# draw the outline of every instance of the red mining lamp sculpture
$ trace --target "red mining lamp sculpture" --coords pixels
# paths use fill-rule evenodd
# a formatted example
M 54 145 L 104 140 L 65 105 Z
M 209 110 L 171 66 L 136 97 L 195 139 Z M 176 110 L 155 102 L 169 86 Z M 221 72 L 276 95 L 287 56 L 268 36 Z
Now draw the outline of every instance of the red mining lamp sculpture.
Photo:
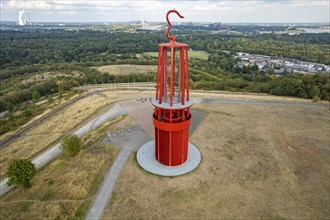
M 169 10 L 166 16 L 166 19 L 169 25 L 168 29 L 166 31 L 166 37 L 172 41 L 168 43 L 159 44 L 158 59 L 158 69 L 156 89 L 156 97 L 151 101 L 155 108 L 153 116 L 153 121 L 155 128 L 155 156 L 157 161 L 162 164 L 169 166 L 175 166 L 183 164 L 187 159 L 189 130 L 191 122 L 191 115 L 189 109 L 193 104 L 189 97 L 189 93 L 188 58 L 188 44 L 177 43 L 175 36 L 170 36 L 169 32 L 172 26 L 168 18 L 169 14 L 173 12 L 177 14 L 180 18 L 184 18 L 177 10 Z
M 188 142 L 189 136 L 189 130 L 191 123 L 191 119 L 190 108 L 193 103 L 189 96 L 188 50 L 188 45 L 176 42 L 175 36 L 170 36 L 169 32 L 172 27 L 168 17 L 172 13 L 176 13 L 180 18 L 184 18 L 178 11 L 174 10 L 167 11 L 166 19 L 169 26 L 166 32 L 167 38 L 171 40 L 169 43 L 163 43 L 158 45 L 159 49 L 158 54 L 158 72 L 156 82 L 156 92 L 155 97 L 150 100 L 155 109 L 153 115 L 153 123 L 155 127 L 155 140 L 145 144 L 138 150 L 137 157 L 138 162 L 144 169 L 153 173 L 165 176 L 174 176 L 183 174 L 189 172 L 197 167 L 201 159 L 200 151 L 192 144 Z

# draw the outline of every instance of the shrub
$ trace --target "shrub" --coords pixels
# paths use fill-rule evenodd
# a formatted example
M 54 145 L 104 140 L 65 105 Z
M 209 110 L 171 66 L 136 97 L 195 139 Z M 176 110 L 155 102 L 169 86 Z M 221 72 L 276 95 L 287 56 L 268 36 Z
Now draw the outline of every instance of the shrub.
M 32 98 L 33 100 L 37 100 L 40 99 L 41 95 L 40 94 L 38 91 L 34 91 L 32 94 Z
M 8 179 L 7 185 L 9 186 L 14 185 L 21 185 L 25 188 L 27 188 L 31 187 L 30 181 L 36 174 L 36 169 L 35 164 L 32 163 L 31 160 L 25 159 L 16 159 L 11 161 L 5 175 L 9 178 Z
M 47 98 L 47 100 L 48 104 L 52 104 L 54 102 L 54 98 L 53 100 L 52 96 L 48 95 Z
M 81 149 L 81 144 L 82 146 L 81 140 L 75 135 L 70 135 L 66 137 L 65 137 L 61 144 L 61 148 L 64 155 L 72 157 L 78 154 Z
M 319 96 L 314 96 L 312 100 L 314 102 L 320 102 L 320 100 L 321 100 Z

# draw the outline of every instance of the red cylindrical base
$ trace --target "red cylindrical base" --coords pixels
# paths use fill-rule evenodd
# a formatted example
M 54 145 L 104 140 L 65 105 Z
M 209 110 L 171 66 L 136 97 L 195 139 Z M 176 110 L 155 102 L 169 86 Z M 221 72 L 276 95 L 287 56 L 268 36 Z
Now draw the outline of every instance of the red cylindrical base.
M 183 164 L 187 159 L 188 151 L 188 147 L 189 129 L 191 122 L 191 117 L 189 113 L 189 117 L 186 121 L 180 122 L 172 123 L 161 121 L 154 117 L 153 120 L 155 127 L 155 156 L 157 161 L 162 164 L 169 166 L 177 166 Z

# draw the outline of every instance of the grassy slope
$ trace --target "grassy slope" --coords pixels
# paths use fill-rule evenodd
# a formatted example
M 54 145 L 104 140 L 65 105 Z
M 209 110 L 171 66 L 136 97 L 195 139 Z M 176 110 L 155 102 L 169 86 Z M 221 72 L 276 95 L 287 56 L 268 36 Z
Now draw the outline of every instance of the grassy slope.
M 18 158 L 30 158 L 46 148 L 52 143 L 65 135 L 70 131 L 77 126 L 84 120 L 91 116 L 98 110 L 104 106 L 108 104 L 108 100 L 105 100 L 103 96 L 93 95 L 80 100 L 67 108 L 66 109 L 30 131 L 25 135 L 12 143 L 6 147 L 0 150 L 1 157 L 0 164 L 0 177 L 3 176 L 11 159 Z
M 20 219 L 53 218 L 64 219 L 74 217 L 83 219 L 97 191 L 103 180 L 104 176 L 112 163 L 119 150 L 118 148 L 106 146 L 98 143 L 105 135 L 107 131 L 113 132 L 131 124 L 132 120 L 128 117 L 120 116 L 117 118 L 108 122 L 96 130 L 89 133 L 83 137 L 84 149 L 76 156 L 72 158 L 68 158 L 59 156 L 51 163 L 39 171 L 32 181 L 32 188 L 25 190 L 19 187 L 9 192 L 0 199 L 0 219 Z

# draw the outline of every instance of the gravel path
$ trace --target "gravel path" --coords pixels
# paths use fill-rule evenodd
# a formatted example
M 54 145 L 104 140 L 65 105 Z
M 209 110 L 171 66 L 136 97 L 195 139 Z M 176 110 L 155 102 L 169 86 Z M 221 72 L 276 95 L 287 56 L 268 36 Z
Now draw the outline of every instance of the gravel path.
M 122 149 L 119 154 L 116 158 L 114 162 L 104 180 L 96 198 L 94 202 L 87 215 L 86 219 L 99 219 L 102 215 L 103 211 L 106 206 L 111 195 L 113 189 L 115 185 L 117 178 L 129 157 L 129 156 L 132 151 L 129 149 Z
M 128 159 L 131 153 L 137 150 L 141 145 L 145 143 L 151 139 L 144 129 L 139 125 L 135 125 L 125 128 L 131 132 L 122 132 L 113 137 L 111 143 L 108 142 L 107 138 L 103 139 L 103 143 L 108 144 L 114 144 L 122 148 L 108 172 L 99 190 L 95 200 L 88 213 L 85 219 L 99 219 L 102 217 L 103 211 L 107 204 L 110 198 L 118 177 L 120 173 Z M 120 136 L 125 134 L 125 136 Z

